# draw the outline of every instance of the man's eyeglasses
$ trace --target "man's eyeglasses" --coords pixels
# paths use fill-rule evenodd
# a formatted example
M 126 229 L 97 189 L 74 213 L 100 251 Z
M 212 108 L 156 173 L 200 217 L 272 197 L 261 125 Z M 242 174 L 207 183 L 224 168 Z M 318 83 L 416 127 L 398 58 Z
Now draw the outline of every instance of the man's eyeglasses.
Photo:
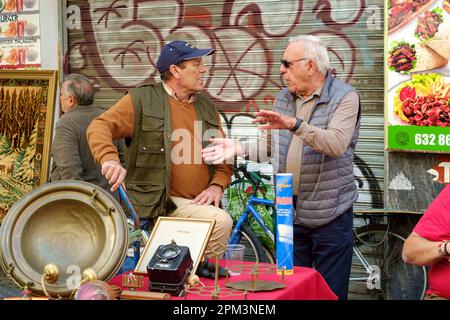
M 304 58 L 303 58 L 295 60 L 289 61 L 284 59 L 280 59 L 281 64 L 286 68 L 288 68 L 295 62 L 306 60 L 310 59 L 306 57 Z

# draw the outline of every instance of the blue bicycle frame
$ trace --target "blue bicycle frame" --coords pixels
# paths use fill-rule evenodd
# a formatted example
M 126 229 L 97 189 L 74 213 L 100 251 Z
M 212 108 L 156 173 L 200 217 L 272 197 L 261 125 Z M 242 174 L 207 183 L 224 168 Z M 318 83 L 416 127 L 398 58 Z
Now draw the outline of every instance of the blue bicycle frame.
M 257 222 L 263 229 L 265 233 L 269 236 L 271 240 L 275 243 L 275 239 L 274 234 L 269 228 L 262 218 L 260 214 L 254 206 L 259 204 L 269 206 L 275 208 L 274 201 L 256 197 L 255 195 L 250 195 L 250 196 L 245 209 L 243 213 L 237 221 L 230 238 L 229 244 L 239 243 L 240 239 L 239 231 L 244 223 L 248 222 L 248 218 L 250 214 L 255 218 Z

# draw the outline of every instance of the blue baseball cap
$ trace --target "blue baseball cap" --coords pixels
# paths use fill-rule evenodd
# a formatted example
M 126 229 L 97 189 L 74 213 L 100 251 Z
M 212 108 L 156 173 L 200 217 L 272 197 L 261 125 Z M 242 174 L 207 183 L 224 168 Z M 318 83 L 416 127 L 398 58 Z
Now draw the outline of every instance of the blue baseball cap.
M 177 64 L 183 61 L 201 57 L 204 56 L 209 55 L 215 52 L 215 50 L 210 48 L 208 49 L 200 49 L 193 47 L 193 45 L 188 42 L 180 40 L 175 40 L 166 44 L 162 49 L 156 65 L 160 73 L 164 73 L 169 69 L 171 65 Z

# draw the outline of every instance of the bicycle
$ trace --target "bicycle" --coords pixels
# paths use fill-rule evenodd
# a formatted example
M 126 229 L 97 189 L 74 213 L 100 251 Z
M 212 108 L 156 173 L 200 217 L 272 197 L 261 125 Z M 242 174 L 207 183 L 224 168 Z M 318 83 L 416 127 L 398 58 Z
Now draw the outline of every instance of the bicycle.
M 275 217 L 275 205 L 273 200 L 264 198 L 268 190 L 263 180 L 270 180 L 270 177 L 257 172 L 247 172 L 247 164 L 242 164 L 234 169 L 235 179 L 230 186 L 229 191 L 233 190 L 233 185 L 235 191 L 231 197 L 237 197 L 238 201 L 241 206 L 245 203 L 245 208 L 237 214 L 230 213 L 230 204 L 227 209 L 231 216 L 235 218 L 235 222 L 233 230 L 229 240 L 229 244 L 244 244 L 245 248 L 244 255 L 244 261 L 251 261 L 275 263 L 275 235 L 274 231 Z M 267 242 L 262 244 L 262 236 L 266 236 Z M 259 237 L 256 229 L 256 225 L 260 227 Z M 239 173 L 243 174 L 242 178 Z M 263 218 L 265 213 L 266 219 Z
M 126 207 L 129 211 L 131 217 L 127 218 L 128 230 L 129 228 L 128 242 L 129 250 L 133 250 L 131 253 L 127 251 L 127 255 L 125 260 L 118 274 L 122 274 L 128 271 L 134 270 L 134 269 L 138 262 L 142 251 L 147 243 L 150 236 L 149 225 L 150 227 L 150 219 L 141 219 L 136 212 L 123 187 L 124 186 L 119 186 L 118 190 L 120 197 L 124 202 Z
M 380 217 L 391 217 L 392 215 L 379 210 L 360 211 L 354 210 L 354 221 L 363 217 L 366 225 L 354 227 L 354 237 L 352 269 L 350 283 L 360 283 L 363 287 L 364 298 L 371 298 L 389 300 L 405 300 L 424 299 L 427 287 L 427 268 L 405 264 L 402 260 L 401 253 L 405 239 L 402 235 L 390 230 L 389 219 L 387 224 L 379 224 Z M 246 254 L 247 260 L 273 263 L 275 259 L 274 251 L 263 244 L 254 231 L 250 227 L 250 223 L 253 219 L 274 242 L 273 232 L 262 219 L 260 213 L 256 210 L 255 205 L 261 204 L 272 208 L 272 217 L 275 211 L 273 201 L 256 196 L 263 178 L 270 181 L 270 177 L 264 176 L 257 172 L 248 173 L 246 165 L 242 164 L 234 170 L 236 174 L 241 171 L 245 177 L 239 177 L 231 184 L 240 186 L 241 193 L 237 192 L 237 196 L 244 192 L 249 195 L 245 208 L 237 218 L 229 243 L 243 243 L 246 247 Z M 250 184 L 249 188 L 245 189 L 246 184 Z M 369 220 L 367 213 L 371 213 Z
M 364 219 L 365 225 L 354 227 L 354 254 L 352 264 L 352 274 L 350 278 L 350 291 L 354 291 L 358 289 L 357 284 L 352 286 L 352 282 L 360 283 L 359 290 L 365 299 L 369 298 L 381 300 L 419 300 L 424 298 L 427 287 L 427 268 L 405 264 L 402 259 L 401 254 L 405 238 L 401 235 L 391 229 L 390 220 L 392 213 L 388 214 L 381 210 L 364 210 L 354 212 L 355 219 Z M 387 220 L 387 223 L 380 224 L 380 219 Z M 367 224 L 367 220 L 372 220 Z

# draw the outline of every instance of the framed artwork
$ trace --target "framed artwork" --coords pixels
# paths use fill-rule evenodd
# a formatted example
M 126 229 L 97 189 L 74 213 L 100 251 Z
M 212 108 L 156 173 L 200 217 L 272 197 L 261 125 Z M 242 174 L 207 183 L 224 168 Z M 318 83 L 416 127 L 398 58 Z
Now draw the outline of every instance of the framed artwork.
M 34 188 L 47 182 L 50 162 L 50 148 L 52 136 L 54 119 L 57 78 L 57 71 L 29 70 L 1 70 L 0 75 L 0 222 L 14 203 Z
M 191 257 L 193 261 L 193 272 L 195 273 L 199 263 L 202 259 L 215 224 L 215 220 L 203 219 L 195 219 L 166 217 L 159 217 L 154 227 L 150 237 L 133 272 L 137 274 L 147 274 L 147 266 L 159 246 L 169 244 L 174 240 L 178 246 L 188 246 Z

